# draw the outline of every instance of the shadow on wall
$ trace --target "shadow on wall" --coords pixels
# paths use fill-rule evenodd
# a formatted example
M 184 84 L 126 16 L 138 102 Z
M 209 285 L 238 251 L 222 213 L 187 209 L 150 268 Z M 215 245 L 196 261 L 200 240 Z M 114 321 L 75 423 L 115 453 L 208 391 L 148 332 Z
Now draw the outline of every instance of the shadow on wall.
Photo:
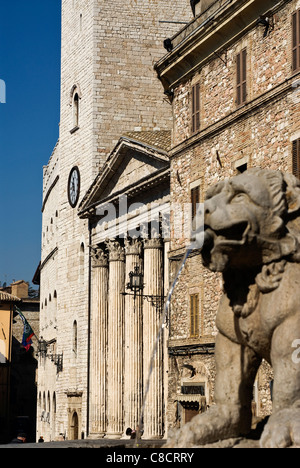
M 17 432 L 26 432 L 27 442 L 36 442 L 36 417 L 37 395 L 36 377 L 37 361 L 34 357 L 34 349 L 32 346 L 27 353 L 17 339 L 13 338 L 13 347 L 12 356 L 11 377 L 10 412 L 10 416 L 11 438 L 15 437 Z

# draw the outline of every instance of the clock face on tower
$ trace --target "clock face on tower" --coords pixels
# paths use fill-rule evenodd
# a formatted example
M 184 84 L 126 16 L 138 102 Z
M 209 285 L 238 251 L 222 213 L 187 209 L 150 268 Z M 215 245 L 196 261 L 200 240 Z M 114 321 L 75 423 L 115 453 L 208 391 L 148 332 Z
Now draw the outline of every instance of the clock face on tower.
M 69 202 L 72 208 L 75 208 L 78 202 L 80 193 L 80 175 L 78 167 L 74 167 L 71 171 L 69 176 L 68 187 L 68 194 Z

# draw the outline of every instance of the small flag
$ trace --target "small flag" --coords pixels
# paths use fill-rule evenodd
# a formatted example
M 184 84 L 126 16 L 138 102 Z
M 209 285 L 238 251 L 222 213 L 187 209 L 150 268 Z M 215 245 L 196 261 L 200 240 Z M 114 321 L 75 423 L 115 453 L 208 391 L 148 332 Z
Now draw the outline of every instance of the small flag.
M 24 325 L 23 335 L 22 342 L 22 346 L 27 350 L 25 351 L 29 351 L 32 341 L 31 339 L 35 334 L 20 309 L 17 309 L 19 308 L 15 306 L 15 309 L 16 311 L 19 315 Z

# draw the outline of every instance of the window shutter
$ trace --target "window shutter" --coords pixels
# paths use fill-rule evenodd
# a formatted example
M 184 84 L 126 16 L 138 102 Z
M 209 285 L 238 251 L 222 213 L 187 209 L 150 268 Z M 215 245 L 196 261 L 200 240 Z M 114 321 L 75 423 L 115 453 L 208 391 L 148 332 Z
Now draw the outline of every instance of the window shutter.
M 242 52 L 242 74 L 241 78 L 242 84 L 242 101 L 244 104 L 247 100 L 247 51 L 245 48 Z
M 292 16 L 292 68 L 294 72 L 298 71 L 300 68 L 300 10 L 297 10 Z
M 293 71 L 296 71 L 297 69 L 297 65 L 298 61 L 297 58 L 298 54 L 297 41 L 297 35 L 298 37 L 297 30 L 297 16 L 298 16 L 297 12 L 292 15 L 292 65 Z
M 194 336 L 194 296 L 190 296 L 190 332 L 191 336 Z
M 299 180 L 300 178 L 300 139 L 293 141 L 293 152 L 292 157 L 293 173 Z
M 194 133 L 200 130 L 200 83 L 196 83 L 192 88 L 192 132 Z
M 190 329 L 191 337 L 195 337 L 199 335 L 199 294 L 195 294 L 190 296 Z
M 197 206 L 200 202 L 200 190 L 199 186 L 195 187 L 196 188 L 191 189 L 191 195 L 192 213 L 192 220 L 194 219 L 197 213 Z
M 196 318 L 195 313 L 195 297 L 193 294 L 191 297 L 191 336 L 195 336 L 196 333 L 195 328 L 195 322 Z
M 237 57 L 237 104 L 238 106 L 241 105 L 242 101 L 241 96 L 241 54 L 238 54 Z
M 195 296 L 195 336 L 198 336 L 199 334 L 199 298 L 198 294 L 196 295 Z
M 237 105 L 239 106 L 243 104 L 247 101 L 247 49 L 243 49 L 237 56 L 237 71 L 236 69 L 237 77 Z

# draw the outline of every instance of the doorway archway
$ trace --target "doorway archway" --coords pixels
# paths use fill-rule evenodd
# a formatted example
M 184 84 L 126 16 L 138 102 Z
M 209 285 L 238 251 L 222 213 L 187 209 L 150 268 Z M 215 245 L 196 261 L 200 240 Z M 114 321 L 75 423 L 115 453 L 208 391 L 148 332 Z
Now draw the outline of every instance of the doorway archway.
M 73 440 L 78 440 L 79 430 L 79 420 L 78 415 L 76 411 L 75 410 L 72 416 L 70 431 L 70 439 Z

